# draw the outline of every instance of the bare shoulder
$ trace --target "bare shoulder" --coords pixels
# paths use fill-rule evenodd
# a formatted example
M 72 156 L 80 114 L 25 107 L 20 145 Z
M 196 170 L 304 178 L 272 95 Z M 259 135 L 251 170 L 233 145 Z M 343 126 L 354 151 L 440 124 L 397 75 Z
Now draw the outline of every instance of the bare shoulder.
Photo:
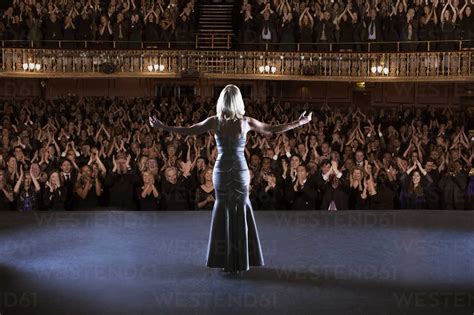
M 243 117 L 244 121 L 245 121 L 250 125 L 256 124 L 255 123 L 255 119 L 249 116 L 245 116 Z
M 254 129 L 259 127 L 262 123 L 258 120 L 252 117 L 248 116 L 244 116 L 244 118 L 247 122 L 250 128 L 250 129 Z
M 214 115 L 209 117 L 205 120 L 208 125 L 209 125 L 214 129 L 216 129 L 217 125 L 218 119 L 217 115 Z

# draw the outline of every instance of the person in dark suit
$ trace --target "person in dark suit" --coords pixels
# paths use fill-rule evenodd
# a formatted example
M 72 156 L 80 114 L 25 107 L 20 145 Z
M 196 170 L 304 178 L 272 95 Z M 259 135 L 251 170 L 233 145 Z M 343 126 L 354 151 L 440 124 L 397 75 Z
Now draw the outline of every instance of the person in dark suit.
M 322 12 L 322 19 L 318 21 L 315 25 L 314 34 L 316 45 L 316 51 L 330 51 L 330 46 L 329 44 L 334 42 L 334 31 L 335 29 L 333 21 L 331 19 L 331 15 L 329 11 Z
M 137 208 L 135 196 L 135 189 L 137 181 L 137 178 L 135 174 L 131 169 L 130 164 L 130 154 L 126 159 L 125 154 L 121 153 L 117 154 L 117 158 L 113 157 L 113 169 L 106 176 L 105 181 L 105 185 L 109 190 L 110 206 L 122 210 L 136 210 Z
M 45 20 L 44 25 L 44 39 L 48 41 L 53 41 L 53 42 L 47 44 L 49 48 L 50 47 L 58 47 L 58 43 L 54 41 L 59 41 L 63 39 L 63 25 L 55 13 L 51 13 L 49 17 Z
M 285 210 L 285 206 L 282 202 L 283 190 L 280 183 L 278 182 L 275 174 L 271 170 L 262 176 L 263 182 L 258 193 L 259 205 L 258 210 L 274 210 L 276 209 L 281 210 Z
M 75 198 L 74 192 L 77 179 L 77 172 L 73 169 L 71 161 L 67 157 L 61 163 L 60 167 L 61 169 L 60 177 L 61 175 L 61 180 L 64 186 L 66 195 L 65 206 L 65 210 L 74 210 Z
M 329 179 L 326 183 L 327 188 L 326 188 L 324 193 L 323 198 L 321 205 L 321 210 L 345 210 L 349 209 L 348 202 L 348 198 L 347 187 L 344 181 L 339 178 L 333 171 L 329 176 Z
M 277 43 L 277 31 L 272 19 L 271 18 L 271 10 L 269 4 L 262 12 L 263 18 L 261 19 L 259 24 L 258 39 L 261 48 L 264 49 L 266 44 L 270 44 L 269 48 L 271 49 L 273 44 Z
M 189 191 L 190 181 L 190 176 L 187 177 L 183 176 L 178 176 L 178 170 L 174 167 L 168 167 L 165 171 L 165 180 L 162 185 L 162 197 L 161 210 L 188 210 L 192 209 L 191 196 Z
M 395 200 L 398 196 L 398 189 L 399 187 L 396 181 L 396 175 L 393 169 L 388 170 L 390 171 L 382 170 L 378 174 L 377 179 L 368 189 L 368 201 L 369 209 L 374 210 L 389 210 L 395 208 Z
M 312 186 L 310 181 L 308 181 L 308 171 L 305 165 L 299 165 L 297 168 L 297 175 L 296 180 L 292 183 L 291 198 L 291 210 L 316 210 L 316 189 Z
M 461 164 L 457 161 L 452 161 L 448 167 L 448 172 L 443 175 L 439 181 L 438 186 L 441 191 L 442 195 L 442 209 L 460 210 L 464 210 L 464 195 L 466 190 L 468 179 L 467 174 L 461 171 Z
M 366 36 L 366 42 L 370 43 L 370 52 L 377 52 L 381 50 L 380 44 L 376 44 L 374 43 L 383 41 L 382 24 L 380 17 L 377 14 L 376 10 L 374 8 L 370 9 L 365 21 L 365 28 L 367 29 Z

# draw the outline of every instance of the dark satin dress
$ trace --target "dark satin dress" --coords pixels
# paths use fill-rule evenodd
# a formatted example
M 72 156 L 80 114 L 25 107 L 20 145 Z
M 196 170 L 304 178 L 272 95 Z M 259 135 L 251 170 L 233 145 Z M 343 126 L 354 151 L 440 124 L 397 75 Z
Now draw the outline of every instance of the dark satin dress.
M 207 255 L 207 267 L 220 268 L 230 272 L 249 270 L 249 266 L 264 266 L 264 261 L 252 207 L 249 197 L 250 174 L 244 152 L 248 123 L 245 117 L 242 122 L 242 131 L 239 138 L 232 138 L 228 135 L 220 134 L 220 123 L 218 119 L 215 137 L 218 150 L 218 155 L 213 173 L 213 178 L 216 194 L 216 198 L 213 209 Z

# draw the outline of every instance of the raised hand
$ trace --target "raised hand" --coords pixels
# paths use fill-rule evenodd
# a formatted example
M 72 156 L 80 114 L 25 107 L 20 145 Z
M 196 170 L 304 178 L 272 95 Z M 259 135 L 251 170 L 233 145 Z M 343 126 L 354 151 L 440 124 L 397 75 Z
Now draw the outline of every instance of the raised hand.
M 54 192 L 54 189 L 52 184 L 48 181 L 47 180 L 46 185 L 49 189 L 51 193 Z
M 117 169 L 117 163 L 115 159 L 115 158 L 114 154 L 112 157 L 113 157 L 112 161 L 113 163 L 113 167 L 112 172 L 115 172 Z
M 149 119 L 149 123 L 152 128 L 163 128 L 164 124 L 155 116 L 150 116 Z
M 306 111 L 305 111 L 300 115 L 299 120 L 301 124 L 302 125 L 303 125 L 310 122 L 312 119 L 312 113 L 311 111 L 308 115 L 304 115 L 306 114 Z

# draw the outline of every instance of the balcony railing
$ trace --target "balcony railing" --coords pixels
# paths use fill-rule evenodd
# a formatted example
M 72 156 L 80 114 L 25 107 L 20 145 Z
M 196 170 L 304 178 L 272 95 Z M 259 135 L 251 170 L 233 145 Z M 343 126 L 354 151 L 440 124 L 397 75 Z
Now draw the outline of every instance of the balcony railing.
M 139 49 L 77 49 L 21 48 L 4 47 L 2 50 L 0 75 L 4 76 L 57 77 L 86 77 L 112 75 L 118 76 L 177 77 L 187 76 L 208 78 L 225 77 L 233 78 L 297 80 L 415 80 L 461 80 L 472 79 L 474 70 L 473 51 L 469 50 L 417 52 L 397 52 L 393 53 L 373 52 L 302 52 L 203 50 Z
M 98 49 L 103 50 L 120 49 L 125 50 L 130 49 L 134 50 L 163 49 L 181 50 L 196 49 L 200 49 L 202 42 L 206 41 L 206 48 L 210 45 L 212 49 L 238 50 L 243 51 L 254 51 L 252 50 L 265 51 L 322 52 L 338 52 L 350 50 L 354 52 L 427 52 L 448 50 L 450 51 L 474 49 L 474 40 L 435 40 L 431 41 L 359 42 L 310 43 L 243 43 L 233 34 L 201 34 L 198 33 L 189 35 L 192 40 L 186 41 L 154 42 L 140 41 L 99 41 L 43 40 L 39 41 L 17 40 L 2 40 L 0 43 L 2 48 L 37 48 L 60 49 L 83 49 L 90 50 Z M 222 47 L 222 41 L 225 41 L 225 47 Z M 218 46 L 216 41 L 221 41 Z

